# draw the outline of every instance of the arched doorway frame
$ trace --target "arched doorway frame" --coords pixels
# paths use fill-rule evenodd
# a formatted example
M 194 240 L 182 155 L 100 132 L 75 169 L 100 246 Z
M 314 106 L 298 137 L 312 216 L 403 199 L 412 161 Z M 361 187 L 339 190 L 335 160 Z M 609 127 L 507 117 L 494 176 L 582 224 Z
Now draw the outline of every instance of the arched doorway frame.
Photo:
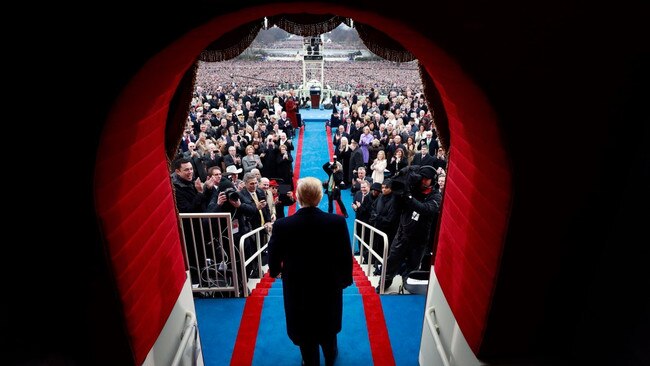
M 97 156 L 95 192 L 97 208 L 123 305 L 135 359 L 141 361 L 155 340 L 177 296 L 184 279 L 182 258 L 164 146 L 165 125 L 170 102 L 183 75 L 204 48 L 225 33 L 243 24 L 265 16 L 300 13 L 339 15 L 359 20 L 387 34 L 413 53 L 431 77 L 440 94 L 449 122 L 451 151 L 444 209 L 442 213 L 435 270 L 441 286 L 467 341 L 476 353 L 479 348 L 494 288 L 510 209 L 512 173 L 501 138 L 495 114 L 481 91 L 462 71 L 460 65 L 423 35 L 399 20 L 338 4 L 305 2 L 288 4 L 277 3 L 251 7 L 216 17 L 188 32 L 148 61 L 130 82 L 116 102 L 105 125 Z

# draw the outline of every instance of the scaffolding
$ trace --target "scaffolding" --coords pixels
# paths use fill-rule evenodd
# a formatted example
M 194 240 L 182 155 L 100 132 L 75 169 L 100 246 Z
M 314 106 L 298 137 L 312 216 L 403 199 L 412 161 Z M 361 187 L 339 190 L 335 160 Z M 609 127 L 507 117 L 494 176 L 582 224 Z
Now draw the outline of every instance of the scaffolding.
M 324 68 L 323 45 L 324 43 L 321 35 L 313 37 L 303 37 L 303 50 L 302 54 L 303 62 L 303 87 L 307 88 L 313 85 L 317 82 L 319 87 L 324 86 Z

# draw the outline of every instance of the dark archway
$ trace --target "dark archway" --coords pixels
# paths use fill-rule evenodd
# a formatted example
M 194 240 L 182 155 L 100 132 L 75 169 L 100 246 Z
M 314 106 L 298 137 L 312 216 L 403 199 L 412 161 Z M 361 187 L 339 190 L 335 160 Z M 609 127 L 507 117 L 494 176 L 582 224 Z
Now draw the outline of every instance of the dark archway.
M 440 94 L 449 120 L 451 153 L 444 209 L 442 213 L 435 270 L 450 305 L 467 341 L 475 352 L 479 350 L 494 289 L 510 207 L 512 172 L 502 143 L 495 115 L 482 92 L 465 76 L 459 66 L 431 41 L 399 21 L 339 5 L 323 3 L 295 3 L 289 8 L 282 8 L 275 4 L 259 6 L 220 16 L 186 34 L 147 62 L 122 93 L 107 121 L 97 156 L 95 192 L 97 211 L 101 221 L 120 294 L 135 360 L 141 363 L 157 337 L 177 297 L 184 279 L 184 271 L 164 145 L 165 125 L 170 102 L 182 77 L 200 52 L 215 39 L 240 25 L 265 16 L 286 13 L 336 14 L 357 19 L 389 35 L 414 54 L 432 78 Z

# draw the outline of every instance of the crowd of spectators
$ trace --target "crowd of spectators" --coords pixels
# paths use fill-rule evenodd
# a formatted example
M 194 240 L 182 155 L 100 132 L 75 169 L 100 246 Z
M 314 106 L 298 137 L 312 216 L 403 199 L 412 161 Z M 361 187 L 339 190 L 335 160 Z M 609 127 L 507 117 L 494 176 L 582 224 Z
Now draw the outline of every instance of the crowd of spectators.
M 293 136 L 299 128 L 293 107 L 298 101 L 294 89 L 278 90 L 278 85 L 260 80 L 239 83 L 220 81 L 237 72 L 248 70 L 258 76 L 261 70 L 277 70 L 286 77 L 298 73 L 279 66 L 293 63 L 234 62 L 203 64 L 198 73 L 196 87 L 172 172 L 172 179 L 178 189 L 194 192 L 183 207 L 191 207 L 188 212 L 220 212 L 230 201 L 221 194 L 225 182 L 243 197 L 249 196 L 244 191 L 254 192 L 262 184 L 264 200 L 255 198 L 230 203 L 231 207 L 247 207 L 233 213 L 267 217 L 261 223 L 267 225 L 283 215 L 284 207 L 293 204 Z M 332 114 L 325 127 L 331 129 L 336 163 L 341 174 L 336 183 L 343 192 L 348 190 L 355 198 L 351 210 L 365 212 L 357 217 L 376 227 L 387 228 L 386 218 L 399 218 L 402 205 L 390 203 L 391 178 L 411 165 L 430 165 L 435 172 L 434 189 L 442 191 L 448 156 L 437 138 L 434 114 L 428 107 L 419 85 L 400 84 L 408 79 L 397 68 L 375 69 L 371 76 L 388 82 L 383 99 L 374 81 L 360 76 L 365 68 L 353 63 L 348 63 L 349 76 L 339 75 L 337 80 L 354 86 L 351 93 L 334 93 L 330 100 Z M 435 220 L 437 213 L 422 216 L 422 220 Z M 247 222 L 256 221 L 245 215 L 240 219 Z M 259 91 L 274 91 L 269 97 Z M 437 183 L 442 176 L 443 185 Z M 422 238 L 428 244 L 429 238 Z
M 214 91 L 219 87 L 229 90 L 234 87 L 253 87 L 261 94 L 272 95 L 278 90 L 298 89 L 302 82 L 302 63 L 298 61 L 268 61 L 264 62 L 239 60 L 209 63 L 200 61 L 196 84 L 208 92 Z M 383 97 L 391 91 L 404 93 L 409 89 L 417 93 L 422 90 L 420 77 L 416 61 L 404 63 L 397 63 L 386 61 L 343 61 L 339 62 L 327 62 L 324 67 L 324 75 L 325 85 L 333 90 L 347 93 L 354 92 L 360 95 L 369 95 L 371 87 Z

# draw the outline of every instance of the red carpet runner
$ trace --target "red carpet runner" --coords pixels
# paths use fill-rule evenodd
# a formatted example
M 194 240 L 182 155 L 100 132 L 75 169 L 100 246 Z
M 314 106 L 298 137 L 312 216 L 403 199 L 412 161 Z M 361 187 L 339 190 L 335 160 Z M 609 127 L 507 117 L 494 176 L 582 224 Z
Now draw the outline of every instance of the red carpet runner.
M 296 156 L 294 162 L 293 185 L 295 188 L 297 185 L 297 181 L 300 176 L 300 167 L 302 155 L 303 140 L 305 127 L 304 123 L 303 126 L 300 130 L 299 134 L 298 145 L 296 148 Z M 289 206 L 287 215 L 290 216 L 295 213 L 296 209 L 297 203 Z
M 247 299 L 245 305 L 241 321 L 230 364 L 234 366 L 247 366 L 252 364 L 258 332 L 264 301 L 264 297 L 268 294 L 268 290 L 276 279 L 269 277 L 267 272 Z

